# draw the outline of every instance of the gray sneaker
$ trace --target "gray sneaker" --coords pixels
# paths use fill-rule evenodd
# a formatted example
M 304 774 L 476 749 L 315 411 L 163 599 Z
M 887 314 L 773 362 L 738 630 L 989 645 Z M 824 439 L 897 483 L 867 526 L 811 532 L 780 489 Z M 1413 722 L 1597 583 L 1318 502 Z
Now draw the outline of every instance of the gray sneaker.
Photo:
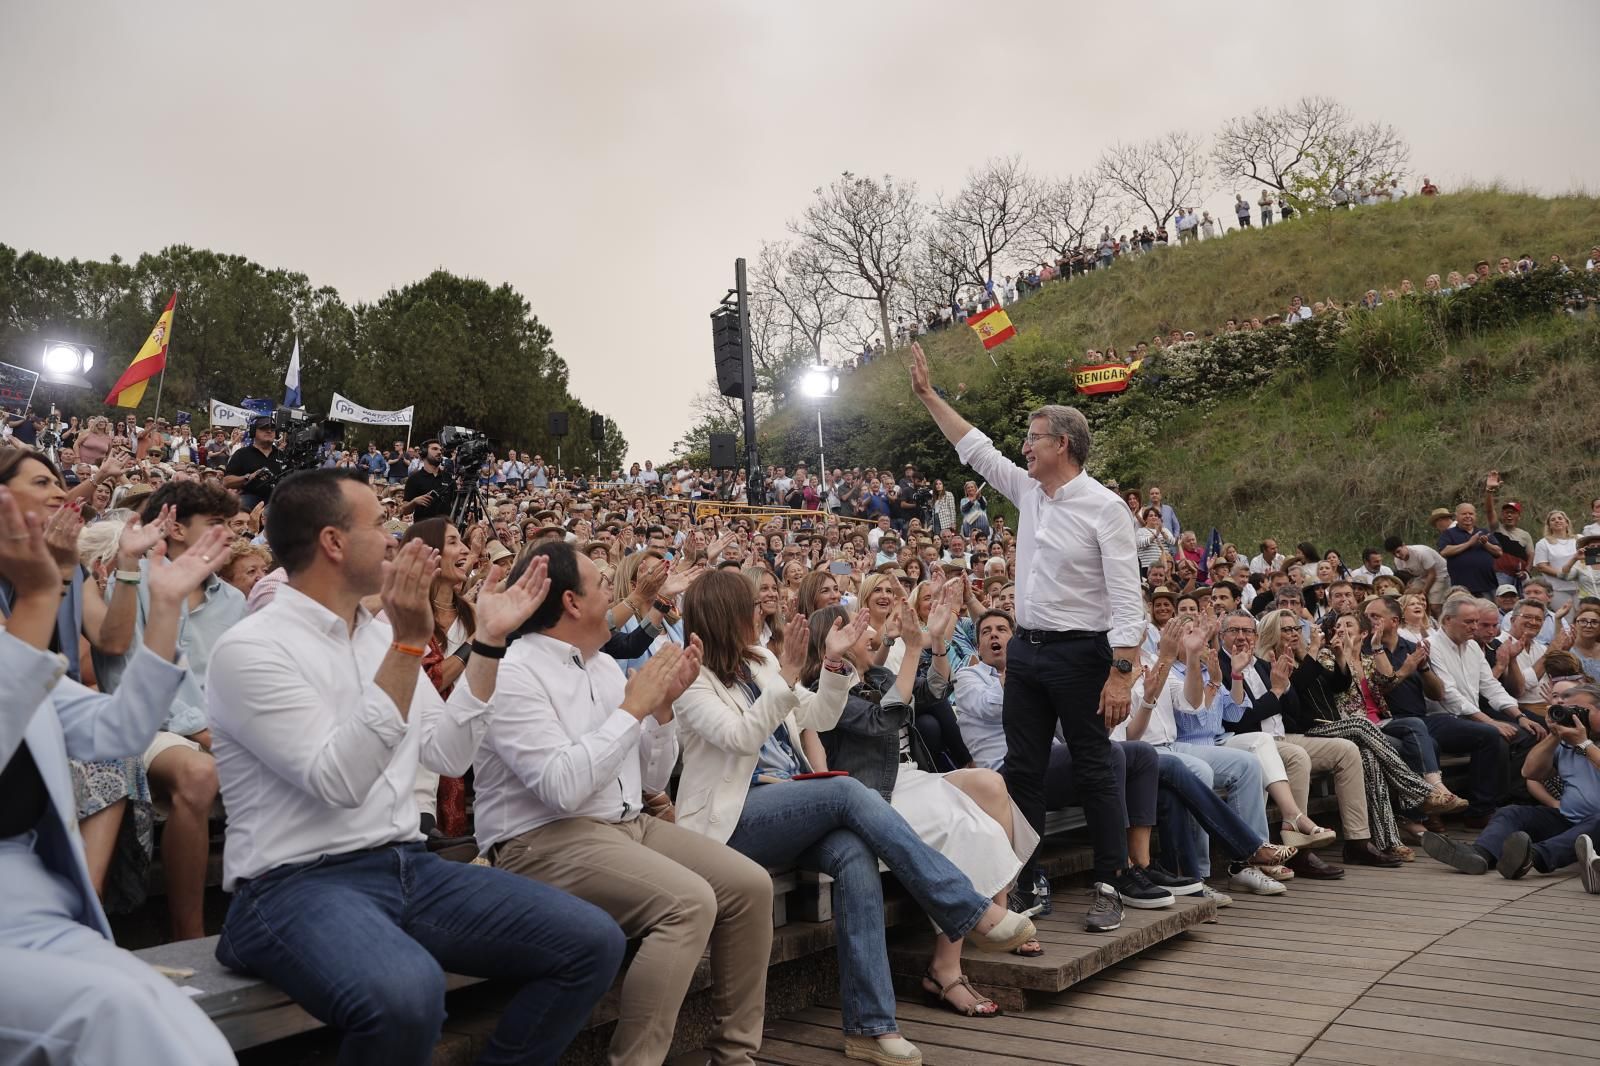
M 1091 932 L 1110 932 L 1119 929 L 1123 920 L 1123 906 L 1121 896 L 1115 887 L 1104 882 L 1096 882 L 1091 892 L 1091 900 L 1085 919 L 1086 929 Z
M 1580 875 L 1585 892 L 1600 895 L 1600 858 L 1597 854 L 1593 841 L 1589 835 L 1585 834 L 1579 837 L 1576 843 L 1576 852 Z

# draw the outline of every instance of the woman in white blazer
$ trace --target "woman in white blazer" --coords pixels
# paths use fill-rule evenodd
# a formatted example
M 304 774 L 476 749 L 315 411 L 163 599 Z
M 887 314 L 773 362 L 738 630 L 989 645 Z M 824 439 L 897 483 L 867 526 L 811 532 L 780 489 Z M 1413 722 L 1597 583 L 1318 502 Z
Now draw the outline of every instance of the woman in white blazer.
M 766 866 L 801 865 L 833 876 L 846 1057 L 891 1066 L 920 1064 L 920 1051 L 899 1036 L 883 921 L 880 858 L 949 938 L 968 937 L 981 949 L 1006 952 L 1034 937 L 1034 923 L 984 898 L 951 862 L 923 843 L 881 795 L 847 776 L 804 779 L 810 769 L 799 740 L 800 729 L 826 730 L 836 724 L 855 673 L 842 656 L 868 625 L 863 611 L 848 628 L 841 623 L 825 642 L 824 668 L 815 694 L 797 686 L 810 633 L 803 615 L 791 620 L 784 636 L 782 661 L 756 643 L 755 600 L 748 583 L 736 573 L 718 570 L 701 577 L 684 596 L 685 635 L 704 649 L 700 676 L 675 704 L 683 750 L 683 769 L 677 798 L 678 824 L 703 832 Z
M 169 711 L 185 672 L 174 661 L 181 603 L 229 558 L 226 530 L 219 527 L 173 564 L 151 568 L 151 596 L 143 646 L 132 656 L 115 695 L 96 694 L 65 675 L 64 658 L 47 650 L 55 628 L 62 581 L 42 534 L 43 515 L 35 510 L 24 519 L 17 492 L 0 486 L 0 576 L 12 590 L 9 618 L 0 640 L 0 793 L 7 805 L 0 841 L 0 884 L 5 886 L 0 912 L 0 1062 L 34 1061 L 36 1057 L 89 1062 L 233 1063 L 231 1048 L 205 1015 L 175 984 L 115 944 L 91 881 L 78 826 L 68 759 L 104 760 L 143 752 Z

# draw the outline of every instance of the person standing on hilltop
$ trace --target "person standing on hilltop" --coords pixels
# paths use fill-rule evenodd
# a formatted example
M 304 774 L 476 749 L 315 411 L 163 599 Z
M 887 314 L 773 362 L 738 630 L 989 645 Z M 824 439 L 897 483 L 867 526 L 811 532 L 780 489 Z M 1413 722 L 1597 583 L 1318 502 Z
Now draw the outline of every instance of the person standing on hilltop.
M 1145 624 L 1133 531 L 1122 499 L 1083 472 L 1092 440 L 1086 419 L 1074 408 L 1050 404 L 1031 413 L 1022 452 L 1027 469 L 1015 465 L 933 389 L 921 345 L 911 345 L 911 388 L 963 460 L 1019 507 L 1015 601 L 1017 626 L 1008 648 L 1003 717 L 1007 746 L 1005 777 L 1009 793 L 1037 833 L 1044 831 L 1044 782 L 1052 740 L 1059 726 L 1067 744 L 1094 848 L 1094 893 L 1087 924 L 1094 929 L 1116 928 L 1124 904 L 1144 908 L 1164 906 L 1172 897 L 1129 863 L 1125 832 L 1127 813 L 1118 781 L 1109 731 L 1128 716 Z M 1034 885 L 1034 870 L 1023 869 L 1017 884 Z
M 1236 195 L 1235 211 L 1240 229 L 1251 227 L 1250 206 L 1241 193 Z

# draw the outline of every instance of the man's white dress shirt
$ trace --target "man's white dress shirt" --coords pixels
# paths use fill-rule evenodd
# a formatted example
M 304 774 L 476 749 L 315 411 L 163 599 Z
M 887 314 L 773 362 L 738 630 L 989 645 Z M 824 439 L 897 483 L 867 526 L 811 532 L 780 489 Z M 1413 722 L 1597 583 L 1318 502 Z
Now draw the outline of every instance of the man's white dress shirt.
M 1430 641 L 1430 666 L 1444 684 L 1444 697 L 1441 701 L 1428 700 L 1429 711 L 1441 711 L 1463 717 L 1480 713 L 1479 700 L 1481 695 L 1495 710 L 1508 711 L 1517 708 L 1517 702 L 1494 677 L 1490 664 L 1481 646 L 1471 639 L 1459 645 L 1441 633 Z
M 1034 630 L 1107 632 L 1112 647 L 1138 647 L 1144 638 L 1145 613 L 1140 588 L 1133 528 L 1127 520 L 1127 505 L 1114 493 L 1081 471 L 1049 497 L 1028 473 L 1005 457 L 985 434 L 974 428 L 956 445 L 959 458 L 1010 499 L 1019 509 L 1016 566 L 1017 624 Z
M 614 658 L 599 652 L 584 662 L 576 647 L 542 634 L 528 634 L 513 643 L 501 665 L 495 695 L 496 713 L 475 760 L 475 821 L 480 850 L 546 824 L 568 818 L 590 818 L 613 823 L 629 821 L 641 814 L 643 789 L 665 790 L 677 755 L 677 720 L 661 725 L 650 715 L 641 721 L 621 708 L 627 680 Z
M 407 719 L 402 719 L 394 702 L 373 680 L 394 639 L 391 627 L 360 608 L 354 633 L 346 621 L 286 583 L 267 606 L 232 627 L 213 649 L 206 687 L 214 754 L 228 821 L 223 874 L 223 890 L 285 864 L 423 838 L 413 788 L 419 764 L 442 775 L 459 776 L 468 769 L 486 728 L 492 705 L 476 699 L 463 679 L 445 702 L 420 668 Z

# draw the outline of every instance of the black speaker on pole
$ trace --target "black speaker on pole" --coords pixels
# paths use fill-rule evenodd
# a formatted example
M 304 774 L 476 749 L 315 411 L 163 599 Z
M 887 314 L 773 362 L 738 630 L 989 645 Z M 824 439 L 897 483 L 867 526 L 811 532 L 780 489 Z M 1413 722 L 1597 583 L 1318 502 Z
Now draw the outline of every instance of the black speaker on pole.
M 595 443 L 603 443 L 605 439 L 605 421 L 603 415 L 592 415 L 590 422 L 590 432 L 591 440 Z
M 711 463 L 713 469 L 736 469 L 740 466 L 737 453 L 737 437 L 730 433 L 712 433 L 709 438 Z
M 714 354 L 718 390 L 721 395 L 737 398 L 743 397 L 743 367 L 742 344 L 738 311 L 734 308 L 722 308 L 711 315 L 713 330 Z
M 553 411 L 548 413 L 548 435 L 555 438 L 565 437 L 569 431 L 569 416 L 567 411 Z

